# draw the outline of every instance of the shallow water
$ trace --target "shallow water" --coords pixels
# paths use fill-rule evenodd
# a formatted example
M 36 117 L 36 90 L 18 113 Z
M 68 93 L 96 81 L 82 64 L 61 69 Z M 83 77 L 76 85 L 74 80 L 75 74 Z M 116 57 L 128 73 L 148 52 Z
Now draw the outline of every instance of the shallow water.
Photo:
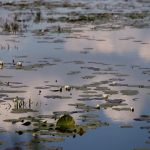
M 1 133 L 0 142 L 7 141 L 7 143 L 3 143 L 1 148 L 5 150 L 7 148 L 15 150 L 15 146 L 24 149 L 28 149 L 28 147 L 14 144 L 20 142 L 30 142 L 33 137 L 34 132 L 19 134 L 14 131 L 27 130 L 32 130 L 36 128 L 34 120 L 30 120 L 24 119 L 24 122 L 31 121 L 31 125 L 23 127 L 22 122 L 6 122 L 3 120 L 31 116 L 37 118 L 38 115 L 52 115 L 56 111 L 85 111 L 71 114 L 77 126 L 82 124 L 81 128 L 85 129 L 83 125 L 93 122 L 82 121 L 80 115 L 87 114 L 100 115 L 96 119 L 109 124 L 108 126 L 97 127 L 97 129 L 86 129 L 86 134 L 80 135 L 74 130 L 72 133 L 76 134 L 76 138 L 53 136 L 57 138 L 64 138 L 66 141 L 56 142 L 39 142 L 46 147 L 33 149 L 44 149 L 51 146 L 60 147 L 65 150 L 76 149 L 95 149 L 93 150 L 102 149 L 106 150 L 111 149 L 121 150 L 141 148 L 149 148 L 149 144 L 145 142 L 149 140 L 149 130 L 139 128 L 149 126 L 149 123 L 145 121 L 135 121 L 134 118 L 141 118 L 140 115 L 149 115 L 149 98 L 150 94 L 149 89 L 149 69 L 150 58 L 149 51 L 149 43 L 150 39 L 149 32 L 150 21 L 148 7 L 149 9 L 149 2 L 145 2 L 119 1 L 107 1 L 97 2 L 90 4 L 90 1 L 77 2 L 77 4 L 72 1 L 64 2 L 56 2 L 44 3 L 44 1 L 38 4 L 31 1 L 23 7 L 18 6 L 19 2 L 14 3 L 13 6 L 2 4 L 0 13 L 1 17 L 0 24 L 1 26 L 0 31 L 0 59 L 4 64 L 0 71 L 0 89 L 1 94 L 9 95 L 0 98 L 6 102 L 0 103 L 1 124 L 0 129 L 7 131 Z M 92 98 L 101 98 L 106 90 L 95 90 L 96 87 L 106 87 L 119 92 L 116 94 L 108 94 L 108 99 L 112 100 L 117 99 L 123 99 L 127 105 L 106 107 L 101 106 L 105 103 L 107 99 L 99 100 L 95 100 Z M 38 112 L 16 113 L 12 113 L 13 109 L 18 110 L 15 105 L 12 99 L 6 100 L 7 97 L 23 97 L 28 109 L 36 110 Z M 16 21 L 20 26 L 15 35 L 12 31 L 8 32 L 3 28 L 7 18 L 8 23 L 14 22 L 14 12 L 17 12 L 20 20 L 24 18 L 25 22 Z M 101 105 L 100 109 L 93 108 L 94 111 L 79 109 L 74 106 L 68 106 L 68 104 L 82 103 L 88 106 L 96 107 L 96 105 Z M 53 137 L 52 133 L 60 132 L 60 128 L 53 131 L 50 135 L 40 135 L 41 129 L 37 131 L 38 137 L 43 138 Z M 140 93 L 131 95 L 122 94 L 121 90 L 136 90 Z M 42 13 L 42 18 L 37 22 L 34 21 L 38 7 Z M 46 98 L 43 96 L 53 96 L 53 95 L 69 97 L 64 99 L 56 98 Z M 60 118 L 54 119 L 44 118 L 49 123 L 57 123 Z M 77 19 L 82 14 L 94 17 L 91 19 Z M 60 20 L 61 16 L 72 18 L 76 18 L 74 21 Z M 22 67 L 19 69 L 13 69 L 18 61 L 22 61 Z M 9 93 L 3 90 L 27 91 L 23 93 Z M 137 18 L 133 19 L 129 18 L 126 13 L 132 14 L 136 13 Z M 68 85 L 74 88 L 67 92 L 64 87 Z M 113 110 L 116 108 L 129 108 L 128 110 L 122 111 Z M 79 101 L 84 96 L 94 100 Z M 79 90 L 80 86 L 90 88 L 89 90 Z M 120 128 L 125 125 L 129 125 L 134 126 L 131 128 Z M 101 19 L 95 18 L 98 13 L 103 15 Z M 61 85 L 62 93 L 52 91 L 57 90 Z M 95 76 L 91 79 L 83 78 L 87 76 Z M 128 84 L 125 86 L 117 86 L 117 84 Z M 85 91 L 98 92 L 96 93 L 85 93 Z M 23 87 L 12 88 L 13 86 L 27 86 Z M 114 82 L 118 83 L 113 86 L 109 85 Z M 104 15 L 104 13 L 109 13 L 108 18 Z M 134 111 L 130 111 L 130 107 L 134 107 Z M 15 64 L 9 64 L 13 59 Z M 19 107 L 24 110 L 26 106 Z M 46 131 L 52 131 L 49 129 L 42 129 Z M 59 25 L 61 31 L 57 31 Z M 109 81 L 105 85 L 103 81 Z M 32 17 L 29 21 L 25 19 Z M 48 21 L 51 16 L 53 20 Z M 15 82 L 23 83 L 17 85 Z M 29 106 L 29 99 L 31 99 L 31 103 Z M 23 13 L 19 17 L 19 12 Z M 22 25 L 27 25 L 26 29 Z M 90 67 L 98 68 L 96 70 Z M 120 82 L 119 79 L 125 79 Z M 20 3 L 26 4 L 25 1 Z M 75 74 L 70 75 L 73 71 Z M 44 64 L 39 66 L 36 64 Z M 50 89 L 42 89 L 46 87 Z M 139 16 L 144 14 L 144 17 Z M 122 12 L 117 11 L 122 10 Z M 8 78 L 5 77 L 12 76 Z

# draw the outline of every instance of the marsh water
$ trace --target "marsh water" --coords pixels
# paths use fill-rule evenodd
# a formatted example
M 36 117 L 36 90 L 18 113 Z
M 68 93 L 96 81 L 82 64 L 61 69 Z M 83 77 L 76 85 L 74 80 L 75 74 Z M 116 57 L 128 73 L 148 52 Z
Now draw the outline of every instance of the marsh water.
M 149 107 L 150 103 L 150 55 L 149 51 L 150 43 L 150 14 L 149 10 L 150 4 L 150 0 L 136 0 L 114 1 L 112 0 L 102 1 L 27 1 L 3 1 L 0 5 L 0 83 L 0 141 L 1 149 L 8 150 L 30 150 L 34 149 L 38 150 L 53 150 L 57 149 L 72 150 L 83 149 L 88 150 L 92 149 L 96 150 L 100 149 L 107 150 L 146 150 L 150 149 L 150 111 Z M 17 65 L 19 61 L 23 65 Z M 69 86 L 68 90 L 65 86 Z

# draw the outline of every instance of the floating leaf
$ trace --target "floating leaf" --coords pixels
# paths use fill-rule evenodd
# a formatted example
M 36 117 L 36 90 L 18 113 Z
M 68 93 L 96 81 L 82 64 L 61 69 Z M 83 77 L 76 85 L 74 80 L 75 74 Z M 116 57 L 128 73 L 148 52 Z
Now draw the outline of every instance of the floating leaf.
M 80 103 L 77 103 L 73 104 L 67 104 L 70 106 L 84 106 L 86 104 Z
M 89 123 L 86 125 L 91 126 L 100 126 L 98 127 L 103 126 L 109 126 L 109 124 L 105 122 L 104 123 L 98 122 L 100 123 Z
M 0 97 L 8 97 L 8 95 L 6 94 L 0 94 Z
M 10 88 L 19 88 L 26 87 L 30 87 L 28 86 L 10 86 Z
M 48 138 L 42 138 L 32 139 L 31 142 L 34 142 L 38 143 L 42 142 L 46 143 L 44 142 L 55 142 L 64 141 L 66 139 L 61 138 L 57 138 L 52 137 Z
M 92 91 L 85 91 L 82 93 L 96 93 L 98 92 Z
M 39 133 L 42 135 L 49 135 L 54 131 L 40 131 Z
M 102 91 L 106 94 L 118 94 L 118 91 L 112 90 L 108 90 L 110 91 Z
M 136 90 L 121 90 L 120 93 L 121 91 L 122 95 L 137 95 L 139 92 Z
M 149 121 L 150 119 L 146 118 L 135 118 L 132 120 L 139 121 Z
M 6 122 L 22 122 L 22 120 L 20 119 L 7 119 L 2 121 Z
M 83 128 L 79 128 L 74 131 L 78 134 L 81 135 L 82 135 L 86 133 L 85 129 L 84 131 Z
M 3 100 L 11 100 L 16 99 L 16 97 L 6 97 L 8 98 L 3 98 Z M 17 96 L 17 100 L 21 100 L 26 99 L 22 97 L 18 97 Z
M 77 120 L 82 120 L 84 122 L 100 122 L 102 120 L 94 119 L 79 119 Z
M 69 75 L 75 75 L 82 72 L 78 71 L 72 71 L 69 73 L 66 74 Z
M 141 115 L 140 117 L 146 118 L 150 118 L 150 115 Z
M 3 145 L 5 143 L 9 143 L 6 141 L 0 141 L 0 145 Z M 8 150 L 9 150 L 9 149 L 8 148 Z
M 21 91 L 9 90 L 0 90 L 0 93 L 25 93 L 27 91 Z
M 73 118 L 73 117 L 70 116 L 70 115 L 66 115 L 62 117 L 57 121 L 56 127 L 57 126 L 59 126 L 61 128 L 65 128 L 74 127 L 75 126 L 75 122 Z
M 91 98 L 81 98 L 76 100 L 83 101 L 89 101 L 94 99 Z
M 42 149 L 46 147 L 45 145 L 37 144 L 33 144 L 25 147 L 28 148 L 32 149 L 30 148 L 34 149 L 38 149 L 42 148 Z
M 124 74 L 115 74 L 115 76 L 121 77 L 128 76 L 130 75 Z
M 96 95 L 79 95 L 79 97 L 94 97 Z M 79 100 L 79 99 L 78 98 L 78 100 Z
M 50 87 L 33 87 L 36 89 L 50 89 Z
M 0 76 L 0 78 L 10 78 L 14 76 L 12 76 Z
M 149 148 L 136 148 L 133 150 L 150 150 Z
M 99 106 L 101 107 L 112 107 L 113 105 L 112 104 L 104 103 Z
M 39 115 L 36 117 L 41 118 L 48 118 L 55 119 L 59 119 L 61 115 Z
M 97 88 L 93 90 L 97 90 L 104 91 L 107 90 L 111 90 L 107 87 L 95 87 Z
M 59 132 L 55 133 L 51 133 L 51 135 L 56 136 L 67 137 L 71 136 L 75 136 L 77 134 L 71 133 L 64 133 Z
M 99 117 L 99 115 L 87 114 L 85 115 L 81 115 L 78 117 L 89 118 L 94 118 Z
M 8 132 L 7 131 L 3 130 L 0 130 L 0 133 Z
M 80 78 L 86 79 L 90 79 L 96 77 L 94 76 L 85 76 Z
M 113 110 L 122 111 L 127 111 L 132 109 L 130 108 L 112 108 Z
M 124 125 L 119 127 L 123 128 L 133 128 L 133 126 L 129 125 Z
M 63 149 L 63 147 L 56 147 L 52 146 L 50 147 L 45 147 L 44 150 L 56 150 Z

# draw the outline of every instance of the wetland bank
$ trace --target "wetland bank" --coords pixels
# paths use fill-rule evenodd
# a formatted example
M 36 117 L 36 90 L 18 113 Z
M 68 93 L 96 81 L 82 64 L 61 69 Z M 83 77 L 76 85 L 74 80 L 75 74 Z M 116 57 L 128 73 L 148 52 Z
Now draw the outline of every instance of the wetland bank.
M 149 108 L 150 102 L 150 57 L 149 53 L 150 29 L 150 14 L 149 10 L 150 4 L 150 0 L 122 1 L 115 1 L 111 0 L 103 1 L 56 1 L 27 1 L 22 0 L 18 1 L 4 1 L 0 2 L 0 125 L 0 145 L 2 150 L 54 150 L 61 149 L 68 150 L 85 149 L 124 150 L 128 149 L 135 150 L 150 150 L 150 112 Z

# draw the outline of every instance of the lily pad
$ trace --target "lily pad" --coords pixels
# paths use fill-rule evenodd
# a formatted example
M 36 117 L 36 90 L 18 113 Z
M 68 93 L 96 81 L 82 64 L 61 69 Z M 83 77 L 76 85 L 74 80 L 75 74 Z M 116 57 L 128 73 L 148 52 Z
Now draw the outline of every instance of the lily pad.
M 123 74 L 115 74 L 115 76 L 122 77 L 126 76 L 130 76 L 131 75 Z
M 85 115 L 81 115 L 78 117 L 89 118 L 94 118 L 99 117 L 99 115 L 87 114 Z
M 16 97 L 6 97 L 8 98 L 3 98 L 3 100 L 11 100 L 16 99 Z M 21 100 L 26 99 L 22 97 L 18 97 L 17 96 L 17 100 Z
M 110 90 L 106 91 L 102 91 L 106 94 L 118 94 L 118 91 L 113 90 Z
M 79 119 L 77 120 L 82 120 L 84 122 L 100 122 L 102 120 L 94 119 Z
M 120 93 L 121 91 L 122 95 L 137 95 L 139 92 L 136 90 L 121 90 Z
M 27 91 L 22 91 L 10 90 L 0 90 L 0 93 L 25 93 Z
M 85 91 L 82 93 L 96 93 L 98 92 L 92 91 Z
M 4 143 L 8 143 L 8 141 L 0 141 L 0 146 L 4 144 Z M 8 150 L 9 150 L 9 149 L 8 148 Z
M 142 115 L 139 117 L 146 118 L 150 118 L 150 115 Z
M 129 125 L 124 125 L 119 127 L 123 128 L 133 128 L 133 126 Z
M 39 115 L 36 117 L 41 118 L 48 118 L 55 119 L 59 119 L 61 115 Z
M 73 118 L 74 117 L 69 116 L 71 115 L 66 115 L 62 117 L 57 121 L 56 127 L 57 126 L 61 127 L 59 128 L 64 128 L 75 127 L 75 122 Z
M 109 123 L 103 122 L 105 123 L 100 122 L 98 123 L 89 123 L 86 125 L 91 126 L 100 126 L 98 127 L 105 126 L 109 126 Z
M 71 133 L 66 133 L 59 132 L 55 133 L 51 133 L 51 135 L 56 136 L 67 137 L 71 136 L 75 136 L 77 134 Z
M 57 138 L 51 137 L 49 138 L 42 138 L 32 139 L 31 142 L 35 142 L 38 143 L 45 142 L 43 143 L 48 142 L 58 142 L 66 140 L 63 138 Z
M 130 108 L 112 108 L 113 110 L 122 111 L 128 111 L 132 109 Z
M 93 90 L 96 90 L 103 91 L 107 90 L 111 90 L 107 87 L 95 87 L 97 88 Z
M 50 87 L 33 87 L 36 89 L 50 89 Z
M 7 131 L 3 130 L 0 130 L 0 133 L 8 132 Z
M 42 148 L 42 149 L 46 147 L 45 145 L 38 144 L 34 144 L 32 145 L 26 146 L 26 148 L 28 148 L 32 149 L 30 148 L 34 149 L 38 149 Z
M 80 78 L 87 79 L 91 79 L 95 77 L 96 76 L 85 76 Z
M 113 105 L 112 104 L 104 103 L 99 106 L 101 107 L 107 107 L 105 108 L 109 107 L 112 107 Z
M 14 76 L 12 76 L 0 76 L 0 78 L 10 78 Z
M 8 97 L 8 95 L 6 94 L 0 94 L 0 97 Z
M 132 120 L 139 121 L 149 121 L 150 119 L 146 118 L 135 118 Z
M 142 129 L 150 129 L 150 126 L 142 126 L 144 127 L 139 127 Z
M 10 86 L 10 88 L 19 88 L 26 87 L 30 87 L 28 86 Z
M 50 147 L 45 147 L 44 150 L 56 150 L 63 149 L 63 147 L 56 147 L 52 146 Z
M 77 103 L 73 104 L 67 104 L 70 106 L 84 106 L 86 104 L 80 103 Z
M 94 99 L 91 98 L 81 98 L 76 100 L 83 101 L 90 101 Z

